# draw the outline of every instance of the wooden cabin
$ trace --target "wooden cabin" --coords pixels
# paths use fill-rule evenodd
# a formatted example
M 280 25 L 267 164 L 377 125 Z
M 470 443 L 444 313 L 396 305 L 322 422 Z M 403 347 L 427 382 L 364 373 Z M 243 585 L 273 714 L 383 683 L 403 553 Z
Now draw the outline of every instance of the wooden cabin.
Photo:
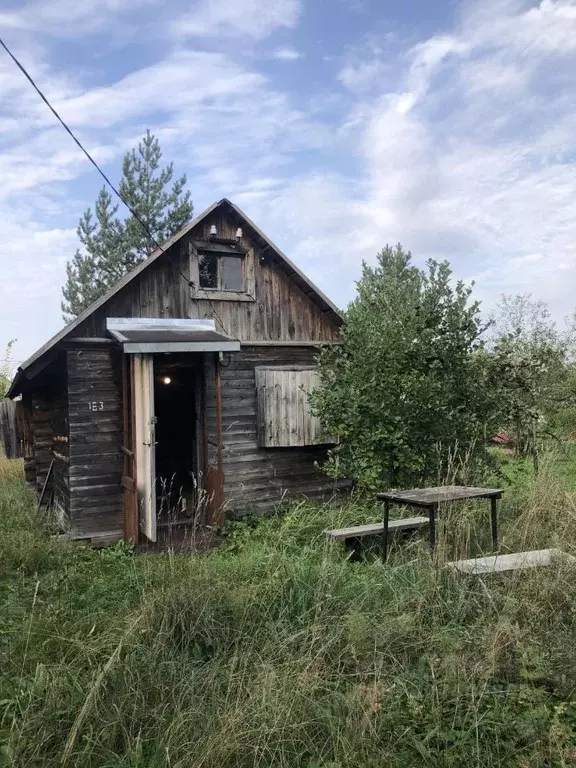
M 308 395 L 317 382 L 314 361 L 319 344 L 337 342 L 342 319 L 338 310 L 236 205 L 224 198 L 200 215 L 43 346 L 19 368 L 8 395 L 18 397 L 31 437 L 25 461 L 27 481 L 52 501 L 71 537 L 136 540 L 142 535 L 155 542 L 159 527 L 177 519 L 221 523 L 226 515 L 236 516 L 273 507 L 289 496 L 317 498 L 334 492 L 337 486 L 317 469 L 329 441 L 310 409 Z

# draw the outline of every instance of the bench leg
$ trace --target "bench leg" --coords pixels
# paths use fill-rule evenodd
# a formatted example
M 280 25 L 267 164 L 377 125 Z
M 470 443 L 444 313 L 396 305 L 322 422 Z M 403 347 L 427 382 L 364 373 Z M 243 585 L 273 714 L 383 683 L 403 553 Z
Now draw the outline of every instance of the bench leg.
M 498 535 L 497 512 L 497 498 L 493 496 L 490 500 L 491 504 L 491 527 L 493 547 L 495 551 L 498 549 Z
M 360 539 L 351 537 L 344 540 L 345 548 L 348 553 L 348 561 L 353 562 L 358 562 L 362 560 L 361 548 L 362 544 Z
M 390 505 L 388 500 L 384 500 L 383 521 L 382 544 L 382 557 L 384 564 L 387 559 L 388 543 L 388 539 L 389 513 Z
M 436 540 L 436 533 L 435 526 L 437 509 L 437 505 L 434 504 L 429 507 L 429 541 L 431 552 L 434 552 Z

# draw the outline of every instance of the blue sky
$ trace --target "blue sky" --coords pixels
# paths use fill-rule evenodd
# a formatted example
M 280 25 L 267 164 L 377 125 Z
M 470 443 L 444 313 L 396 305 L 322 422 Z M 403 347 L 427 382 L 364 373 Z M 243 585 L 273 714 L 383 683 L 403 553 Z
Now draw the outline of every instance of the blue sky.
M 548 302 L 558 319 L 574 311 L 576 275 L 576 3 L 569 0 L 402 0 L 172 0 L 4 0 L 0 9 L 0 33 L 107 172 L 116 180 L 122 156 L 149 127 L 161 138 L 165 159 L 187 174 L 197 213 L 224 195 L 240 205 L 337 304 L 344 306 L 352 297 L 363 259 L 371 262 L 382 245 L 401 241 L 421 264 L 429 257 L 450 259 L 457 277 L 476 281 L 478 295 L 489 309 L 502 293 L 529 293 Z M 18 337 L 14 358 L 23 359 L 61 327 L 60 296 L 65 264 L 76 248 L 75 226 L 82 211 L 94 201 L 102 182 L 5 54 L 0 56 L 0 263 L 1 267 L 0 344 Z

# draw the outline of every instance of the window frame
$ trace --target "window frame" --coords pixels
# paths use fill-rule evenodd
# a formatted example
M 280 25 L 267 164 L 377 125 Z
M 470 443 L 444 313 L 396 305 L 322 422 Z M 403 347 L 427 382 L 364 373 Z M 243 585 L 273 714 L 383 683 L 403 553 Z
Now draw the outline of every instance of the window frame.
M 204 251 L 201 246 L 197 247 L 190 241 L 189 246 L 191 283 L 191 295 L 193 299 L 203 299 L 225 301 L 240 301 L 255 302 L 254 249 L 250 248 L 244 253 L 232 254 L 223 250 L 221 252 L 214 248 Z M 240 291 L 232 290 L 222 290 L 221 285 L 221 256 L 228 256 L 241 259 L 244 289 Z M 218 288 L 200 287 L 199 258 L 203 253 L 218 257 L 217 273 L 218 277 Z

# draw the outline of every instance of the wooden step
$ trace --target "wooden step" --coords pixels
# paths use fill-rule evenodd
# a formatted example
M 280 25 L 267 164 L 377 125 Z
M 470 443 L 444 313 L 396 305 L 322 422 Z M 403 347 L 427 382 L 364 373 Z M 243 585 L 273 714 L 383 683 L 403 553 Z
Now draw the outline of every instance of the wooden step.
M 455 561 L 445 564 L 446 568 L 470 575 L 480 575 L 540 566 L 548 566 L 555 560 L 560 558 L 571 561 L 576 563 L 576 558 L 563 552 L 557 548 L 521 552 Z
M 326 536 L 332 540 L 343 540 L 351 538 L 361 538 L 366 536 L 379 535 L 383 534 L 383 522 L 379 522 L 340 529 L 330 530 L 325 531 Z M 388 531 L 398 531 L 419 529 L 427 525 L 429 521 L 428 517 L 413 517 L 389 521 Z

